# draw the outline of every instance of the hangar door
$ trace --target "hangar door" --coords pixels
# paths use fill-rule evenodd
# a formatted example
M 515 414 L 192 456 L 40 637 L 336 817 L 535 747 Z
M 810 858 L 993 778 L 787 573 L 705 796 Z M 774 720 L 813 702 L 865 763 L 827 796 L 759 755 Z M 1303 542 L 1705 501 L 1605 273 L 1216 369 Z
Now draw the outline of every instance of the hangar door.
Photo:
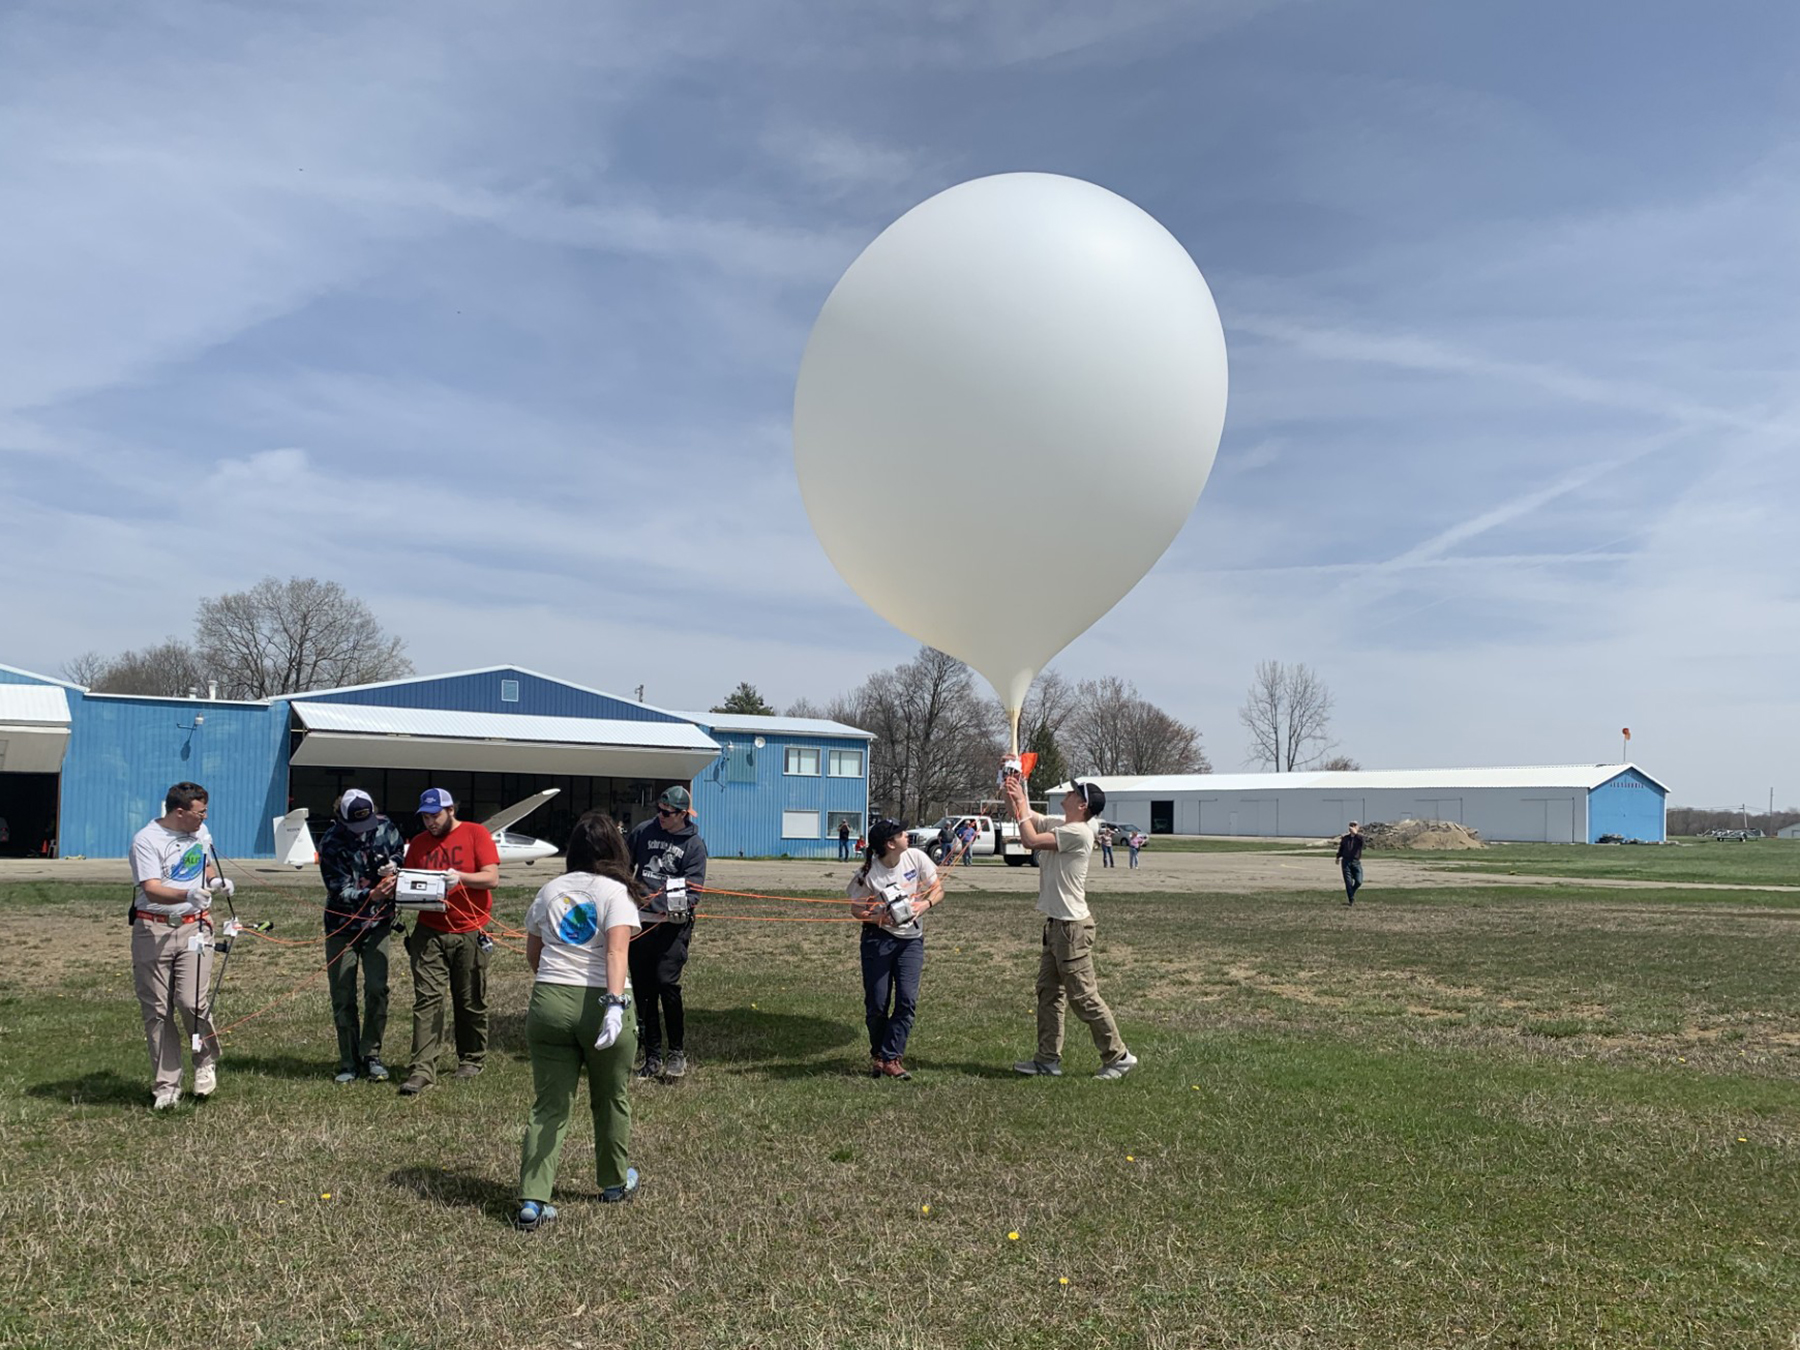
M 1576 836 L 1575 817 L 1579 807 L 1575 801 L 1561 797 L 1546 799 L 1525 799 L 1526 818 L 1537 825 L 1536 840 L 1549 843 L 1572 843 Z
M 60 773 L 69 737 L 70 718 L 65 690 L 58 686 L 30 684 L 0 684 L 0 855 L 54 854 L 57 829 Z

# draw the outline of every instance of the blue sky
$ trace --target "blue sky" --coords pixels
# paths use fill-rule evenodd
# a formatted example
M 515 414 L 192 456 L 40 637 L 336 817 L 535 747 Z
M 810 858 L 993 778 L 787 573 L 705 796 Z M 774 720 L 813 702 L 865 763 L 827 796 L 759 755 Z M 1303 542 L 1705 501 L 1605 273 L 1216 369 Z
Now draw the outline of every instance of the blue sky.
M 1800 803 L 1800 599 L 1793 562 L 1800 428 L 1800 8 L 1760 4 L 1108 3 L 635 6 L 589 3 L 120 6 L 24 2 L 0 15 L 0 523 L 12 560 L 0 661 L 53 673 L 68 658 L 187 634 L 196 600 L 276 573 L 336 579 L 366 599 L 426 672 L 509 661 L 671 706 L 704 706 L 747 679 L 775 703 L 827 698 L 914 650 L 842 585 L 811 535 L 793 477 L 789 431 L 793 381 L 810 323 L 839 274 L 874 235 L 919 199 L 972 176 L 1029 168 L 1087 177 L 1139 203 L 1184 242 L 1214 288 L 1232 357 L 1232 402 L 1215 472 L 1189 525 L 1150 577 L 1055 663 L 1072 678 L 1117 673 L 1200 730 L 1218 769 L 1241 768 L 1247 746 L 1234 716 L 1259 659 L 1308 662 L 1334 690 L 1340 747 L 1370 768 L 1611 760 L 1629 724 L 1633 756 L 1689 804 Z M 993 538 L 962 545 L 1003 590 L 1007 547 Z M 1025 539 L 1040 575 L 1050 540 Z

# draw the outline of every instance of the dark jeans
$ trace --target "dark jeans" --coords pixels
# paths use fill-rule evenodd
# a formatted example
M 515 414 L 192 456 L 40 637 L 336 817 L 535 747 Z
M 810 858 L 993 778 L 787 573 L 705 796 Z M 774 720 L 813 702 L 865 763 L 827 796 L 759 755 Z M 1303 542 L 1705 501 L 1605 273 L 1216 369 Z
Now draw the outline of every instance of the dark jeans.
M 850 842 L 848 836 L 841 836 L 839 840 L 839 848 L 838 857 L 839 861 L 848 861 L 850 857 Z
M 1340 864 L 1347 896 L 1347 903 L 1353 903 L 1357 892 L 1363 883 L 1363 867 L 1361 861 L 1345 860 Z
M 1113 848 L 1112 844 L 1102 844 L 1102 867 L 1111 867 L 1115 866 Z
M 353 923 L 327 935 L 325 942 L 330 1000 L 337 1034 L 340 1069 L 355 1073 L 362 1073 L 368 1061 L 380 1058 L 389 1009 L 389 924 L 385 923 L 369 929 Z M 360 1019 L 358 1005 L 359 966 L 363 999 Z M 336 925 L 345 922 L 334 914 Z
M 638 1011 L 640 1045 L 646 1056 L 663 1052 L 663 1022 L 666 1017 L 668 1046 L 672 1050 L 683 1050 L 685 1029 L 684 1006 L 680 982 L 694 926 L 692 922 L 678 924 L 665 922 L 649 925 L 644 933 L 630 943 L 628 954 L 634 1006 Z
M 864 925 L 861 940 L 861 961 L 865 995 L 865 1011 L 872 1059 L 896 1060 L 903 1056 L 915 1016 L 924 958 L 924 938 L 900 939 L 873 925 Z

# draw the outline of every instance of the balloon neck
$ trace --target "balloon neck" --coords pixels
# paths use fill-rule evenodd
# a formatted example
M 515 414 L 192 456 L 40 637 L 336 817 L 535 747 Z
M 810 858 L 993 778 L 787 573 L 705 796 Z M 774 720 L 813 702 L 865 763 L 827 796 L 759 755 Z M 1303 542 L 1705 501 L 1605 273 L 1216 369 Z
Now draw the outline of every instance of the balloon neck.
M 1020 753 L 1019 738 L 1019 725 L 1022 712 L 1022 707 L 1013 707 L 1006 709 L 1010 730 L 1010 742 L 1009 753 L 1015 757 Z

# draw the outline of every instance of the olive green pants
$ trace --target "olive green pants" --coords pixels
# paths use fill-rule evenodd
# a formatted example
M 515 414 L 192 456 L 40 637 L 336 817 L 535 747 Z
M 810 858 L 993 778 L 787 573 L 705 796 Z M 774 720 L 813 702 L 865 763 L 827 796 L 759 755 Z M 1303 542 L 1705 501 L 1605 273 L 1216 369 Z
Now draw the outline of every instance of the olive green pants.
M 444 1038 L 446 1011 L 444 1005 L 448 998 L 458 1065 L 484 1065 L 488 1025 L 486 994 L 489 953 L 480 947 L 477 932 L 445 933 L 419 925 L 415 926 L 406 939 L 414 988 L 413 1030 L 409 1076 L 435 1081 L 437 1060 Z
M 559 1159 L 581 1073 L 586 1068 L 593 1121 L 596 1180 L 601 1189 L 625 1185 L 629 1155 L 630 1111 L 627 1088 L 638 1039 L 628 1010 L 619 1039 L 604 1051 L 593 1047 L 603 1019 L 602 988 L 535 983 L 527 1018 L 527 1036 L 536 1095 L 523 1140 L 518 1199 L 546 1202 L 551 1198 Z
M 1037 991 L 1038 1062 L 1057 1063 L 1062 1058 L 1065 1005 L 1087 1025 L 1103 1064 L 1110 1062 L 1127 1051 L 1109 1008 L 1099 994 L 1092 953 L 1095 939 L 1095 924 L 1091 919 L 1080 921 L 1045 919 Z

